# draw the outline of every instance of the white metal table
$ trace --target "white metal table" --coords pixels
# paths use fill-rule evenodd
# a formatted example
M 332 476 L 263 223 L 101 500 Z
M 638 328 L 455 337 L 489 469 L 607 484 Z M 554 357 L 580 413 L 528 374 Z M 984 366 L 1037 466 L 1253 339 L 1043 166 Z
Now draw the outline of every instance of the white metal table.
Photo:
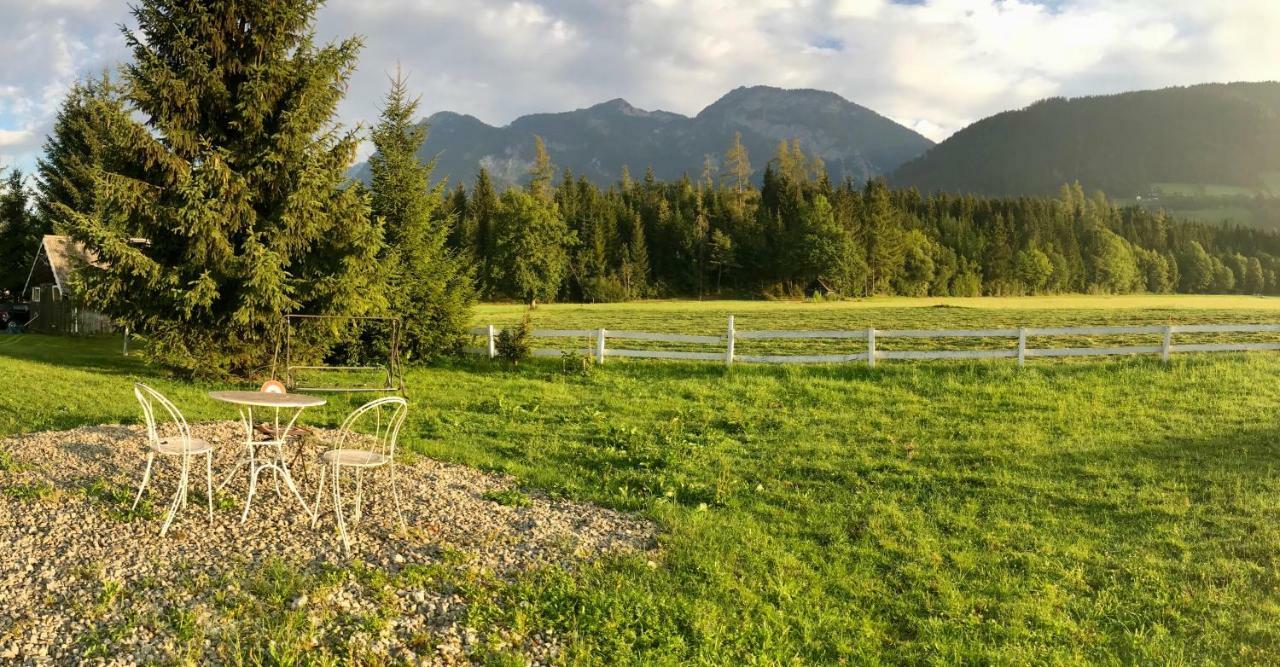
M 258 476 L 265 470 L 271 470 L 276 477 L 276 491 L 279 496 L 279 484 L 282 480 L 309 518 L 314 518 L 313 510 L 307 505 L 290 474 L 284 453 L 290 432 L 304 408 L 325 405 L 325 399 L 318 397 L 299 394 L 285 394 L 256 391 L 213 391 L 208 394 L 213 399 L 239 406 L 241 419 L 245 429 L 245 442 L 248 458 L 240 462 L 218 489 L 222 490 L 240 467 L 248 466 L 250 470 L 249 486 L 241 521 L 246 522 L 256 488 Z M 274 427 L 269 438 L 265 440 L 255 439 L 254 407 L 274 409 Z M 281 429 L 281 411 L 291 411 L 293 412 Z

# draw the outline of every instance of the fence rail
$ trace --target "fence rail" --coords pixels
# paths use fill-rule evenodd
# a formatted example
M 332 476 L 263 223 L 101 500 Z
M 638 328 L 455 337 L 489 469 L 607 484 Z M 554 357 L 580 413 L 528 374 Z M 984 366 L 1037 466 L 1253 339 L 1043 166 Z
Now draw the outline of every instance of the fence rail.
M 733 316 L 729 316 L 724 335 L 701 335 L 601 329 L 534 329 L 530 335 L 535 338 L 586 338 L 592 341 L 591 347 L 574 349 L 536 348 L 530 353 L 537 357 L 558 357 L 567 352 L 589 356 L 601 365 L 609 357 L 715 361 L 730 365 L 736 362 L 750 363 L 809 364 L 863 362 L 872 367 L 879 360 L 917 360 L 1013 358 L 1021 367 L 1027 358 L 1130 355 L 1159 355 L 1166 363 L 1174 353 L 1234 352 L 1280 350 L 1280 342 L 1208 342 L 1174 344 L 1173 339 L 1176 334 L 1280 333 L 1280 324 L 1201 324 L 914 330 L 899 329 L 827 330 L 774 330 L 740 331 L 735 328 Z M 741 340 L 865 340 L 865 351 L 834 354 L 737 354 L 734 343 Z M 1017 339 L 1017 348 L 981 349 L 877 350 L 877 341 L 885 339 L 941 339 Z M 1115 345 L 1103 347 L 1031 347 L 1028 339 L 1073 336 L 1139 336 L 1161 336 L 1160 343 L 1153 345 Z M 673 343 L 720 347 L 713 351 L 632 349 L 607 346 L 609 339 Z M 485 337 L 485 347 L 466 347 L 465 352 L 496 357 L 499 328 L 489 325 L 470 329 L 472 335 Z

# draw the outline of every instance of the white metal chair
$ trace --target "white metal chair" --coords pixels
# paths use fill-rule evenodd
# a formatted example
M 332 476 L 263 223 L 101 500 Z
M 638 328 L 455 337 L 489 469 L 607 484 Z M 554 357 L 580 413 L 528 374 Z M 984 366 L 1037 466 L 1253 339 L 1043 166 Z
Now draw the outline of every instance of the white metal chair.
M 406 527 L 398 491 L 396 476 L 395 453 L 399 433 L 407 415 L 407 401 L 401 397 L 385 397 L 368 402 L 351 413 L 341 426 L 336 447 L 323 453 L 321 457 L 322 465 L 312 524 L 313 528 L 317 525 L 327 474 L 332 475 L 332 497 L 336 519 L 345 552 L 350 552 L 350 537 L 345 516 L 343 512 L 340 473 L 343 468 L 355 469 L 356 480 L 354 512 L 351 521 L 353 528 L 361 518 L 363 495 L 363 471 L 384 467 L 388 468 L 388 480 L 398 519 L 402 530 Z M 358 425 L 366 431 L 356 431 Z M 372 433 L 366 432 L 372 425 Z
M 207 494 L 209 519 L 211 523 L 213 518 L 212 457 L 214 447 L 204 440 L 193 438 L 185 418 L 174 404 L 157 391 L 141 383 L 135 383 L 134 393 L 142 407 L 147 428 L 148 448 L 144 476 L 131 510 L 136 508 L 150 480 L 153 463 L 157 455 L 180 457 L 181 470 L 177 489 L 160 532 L 161 537 L 166 534 L 178 510 L 186 506 L 189 481 L 191 457 L 202 455 L 206 456 Z M 159 404 L 168 414 L 170 422 L 158 426 L 155 411 L 155 404 Z

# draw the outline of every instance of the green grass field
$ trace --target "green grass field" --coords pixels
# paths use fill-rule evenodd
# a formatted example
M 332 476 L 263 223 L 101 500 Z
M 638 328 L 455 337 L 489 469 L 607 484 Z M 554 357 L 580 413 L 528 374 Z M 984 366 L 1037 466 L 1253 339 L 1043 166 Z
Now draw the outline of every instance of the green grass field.
M 512 629 L 551 628 L 571 645 L 564 661 L 575 664 L 1104 663 L 1181 664 L 1276 664 L 1280 653 L 1280 354 L 1178 356 L 1167 366 L 1152 358 L 1033 363 L 1020 370 L 1008 362 L 907 362 L 865 366 L 792 367 L 613 361 L 586 374 L 565 373 L 557 360 L 525 362 L 514 368 L 470 359 L 410 370 L 407 379 L 414 410 L 404 436 L 414 452 L 512 473 L 527 486 L 644 514 L 660 522 L 663 555 L 655 565 L 638 558 L 619 558 L 575 572 L 538 571 L 519 581 L 468 588 L 474 624 Z M 1280 322 L 1280 301 L 1239 297 L 1065 297 L 1029 299 L 925 300 L 888 299 L 828 304 L 755 302 L 674 302 L 537 308 L 534 325 L 717 333 L 732 312 L 739 328 L 913 328 L 1155 322 Z M 139 419 L 128 386 L 141 377 L 169 393 L 196 419 L 231 418 L 227 409 L 202 397 L 209 386 L 177 382 L 118 354 L 118 341 L 0 336 L 0 433 Z M 476 323 L 508 323 L 521 317 L 520 306 L 481 306 Z M 312 421 L 333 423 L 358 397 L 308 415 Z

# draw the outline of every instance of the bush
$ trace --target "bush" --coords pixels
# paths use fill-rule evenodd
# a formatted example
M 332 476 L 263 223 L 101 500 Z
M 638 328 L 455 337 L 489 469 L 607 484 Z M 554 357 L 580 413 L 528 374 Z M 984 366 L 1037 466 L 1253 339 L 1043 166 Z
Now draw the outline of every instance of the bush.
M 531 350 L 530 340 L 532 329 L 531 318 L 526 314 L 519 325 L 505 328 L 500 332 L 495 342 L 496 352 L 499 357 L 513 364 L 529 357 Z
M 627 301 L 629 296 L 627 290 L 615 276 L 601 276 L 584 280 L 581 286 L 583 300 L 592 303 L 613 303 Z
M 563 374 L 573 376 L 589 376 L 594 368 L 594 363 L 591 356 L 570 350 L 562 352 L 561 357 L 561 369 Z

